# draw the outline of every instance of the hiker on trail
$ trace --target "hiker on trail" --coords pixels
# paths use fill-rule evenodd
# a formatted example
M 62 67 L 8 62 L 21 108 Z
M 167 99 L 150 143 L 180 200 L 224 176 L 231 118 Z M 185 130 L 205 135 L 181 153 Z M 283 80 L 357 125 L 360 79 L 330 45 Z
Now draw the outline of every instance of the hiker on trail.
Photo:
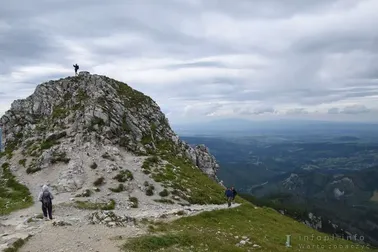
M 45 220 L 48 220 L 47 215 L 48 215 L 50 220 L 52 220 L 52 201 L 54 198 L 47 185 L 43 185 L 42 190 L 39 195 L 38 199 L 42 204 L 42 209 Z
M 235 198 L 237 194 L 237 192 L 235 188 L 233 187 L 231 187 L 231 189 L 233 193 L 232 201 L 234 202 Z
M 233 197 L 233 193 L 231 189 L 230 190 L 229 186 L 225 192 L 225 196 L 227 197 L 228 208 L 229 207 L 231 206 L 231 202 Z
M 76 64 L 74 65 L 73 66 L 75 70 L 75 77 L 77 75 L 77 71 L 79 68 L 80 67 Z

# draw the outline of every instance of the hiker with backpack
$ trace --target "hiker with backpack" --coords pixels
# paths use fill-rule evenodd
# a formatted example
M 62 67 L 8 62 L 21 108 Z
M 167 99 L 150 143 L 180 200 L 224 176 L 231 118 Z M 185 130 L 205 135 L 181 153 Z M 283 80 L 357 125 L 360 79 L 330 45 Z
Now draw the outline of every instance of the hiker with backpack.
M 39 195 L 38 199 L 42 204 L 42 209 L 45 221 L 46 220 L 48 220 L 47 215 L 51 221 L 52 219 L 52 201 L 54 198 L 47 185 L 43 185 L 42 190 Z
M 231 189 L 233 193 L 232 202 L 234 203 L 236 195 L 237 195 L 237 192 L 235 188 L 233 187 L 231 187 Z
M 77 74 L 77 70 L 78 72 L 79 66 L 77 64 L 73 65 L 73 66 L 75 70 L 75 77 Z
M 226 191 L 225 190 L 225 195 L 227 198 L 228 207 L 232 206 L 231 205 L 231 204 L 233 197 L 233 191 L 228 187 Z

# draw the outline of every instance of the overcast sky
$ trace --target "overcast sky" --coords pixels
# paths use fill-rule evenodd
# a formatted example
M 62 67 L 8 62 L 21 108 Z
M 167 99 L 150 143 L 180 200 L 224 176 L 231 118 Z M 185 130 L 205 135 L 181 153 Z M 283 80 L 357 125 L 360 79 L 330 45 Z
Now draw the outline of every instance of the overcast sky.
M 160 106 L 172 123 L 218 117 L 241 117 L 255 119 L 284 118 L 303 118 L 362 121 L 378 119 L 378 0 L 321 0 L 315 1 L 293 0 L 240 0 L 236 1 L 220 0 L 108 0 L 53 0 L 12 0 L 1 3 L 0 14 L 0 116 L 9 108 L 13 100 L 26 97 L 33 93 L 36 85 L 48 80 L 73 75 L 73 64 L 78 63 L 81 69 L 120 80 L 152 97 Z

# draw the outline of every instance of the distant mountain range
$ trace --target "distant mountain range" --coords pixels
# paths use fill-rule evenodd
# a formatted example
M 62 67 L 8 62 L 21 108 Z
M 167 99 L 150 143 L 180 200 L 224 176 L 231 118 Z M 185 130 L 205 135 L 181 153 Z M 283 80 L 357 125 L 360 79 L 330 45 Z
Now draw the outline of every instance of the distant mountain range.
M 373 244 L 378 245 L 378 235 L 377 237 L 378 226 L 378 166 L 356 171 L 341 171 L 335 172 L 298 170 L 290 173 L 279 176 L 262 185 L 252 188 L 250 192 L 257 197 L 264 197 L 274 201 L 278 201 L 282 204 L 289 206 L 295 205 L 304 207 L 313 212 L 319 216 L 325 216 L 345 230 L 362 235 Z
M 378 134 L 378 123 L 350 122 L 312 121 L 314 120 L 283 120 L 255 121 L 236 118 L 234 119 L 222 119 L 199 123 L 172 124 L 173 129 L 181 135 L 217 135 L 226 133 L 232 135 L 259 134 L 313 134 L 326 132 L 338 135 L 344 135 L 360 133 L 365 131 L 368 132 L 374 132 Z

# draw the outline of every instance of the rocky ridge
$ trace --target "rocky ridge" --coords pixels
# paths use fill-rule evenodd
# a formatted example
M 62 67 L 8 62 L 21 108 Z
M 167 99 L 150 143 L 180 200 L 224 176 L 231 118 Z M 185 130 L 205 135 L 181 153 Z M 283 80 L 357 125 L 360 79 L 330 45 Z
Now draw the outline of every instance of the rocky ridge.
M 11 108 L 0 118 L 0 125 L 3 130 L 5 144 L 12 149 L 23 143 L 23 147 L 30 145 L 37 141 L 47 144 L 51 144 L 65 137 L 70 138 L 70 146 L 79 146 L 86 142 L 102 142 L 106 144 L 119 146 L 139 155 L 154 153 L 160 147 L 165 147 L 167 152 L 172 149 L 187 157 L 203 171 L 211 177 L 216 179 L 216 172 L 219 167 L 215 159 L 205 146 L 192 147 L 180 140 L 170 127 L 167 119 L 156 103 L 149 97 L 123 83 L 109 78 L 105 76 L 93 75 L 87 72 L 81 72 L 78 77 L 70 77 L 56 81 L 51 81 L 38 85 L 34 93 L 25 99 L 16 100 L 11 104 Z M 41 154 L 46 156 L 37 162 L 44 168 L 46 164 L 42 162 L 49 155 L 35 149 L 28 149 L 30 154 Z

